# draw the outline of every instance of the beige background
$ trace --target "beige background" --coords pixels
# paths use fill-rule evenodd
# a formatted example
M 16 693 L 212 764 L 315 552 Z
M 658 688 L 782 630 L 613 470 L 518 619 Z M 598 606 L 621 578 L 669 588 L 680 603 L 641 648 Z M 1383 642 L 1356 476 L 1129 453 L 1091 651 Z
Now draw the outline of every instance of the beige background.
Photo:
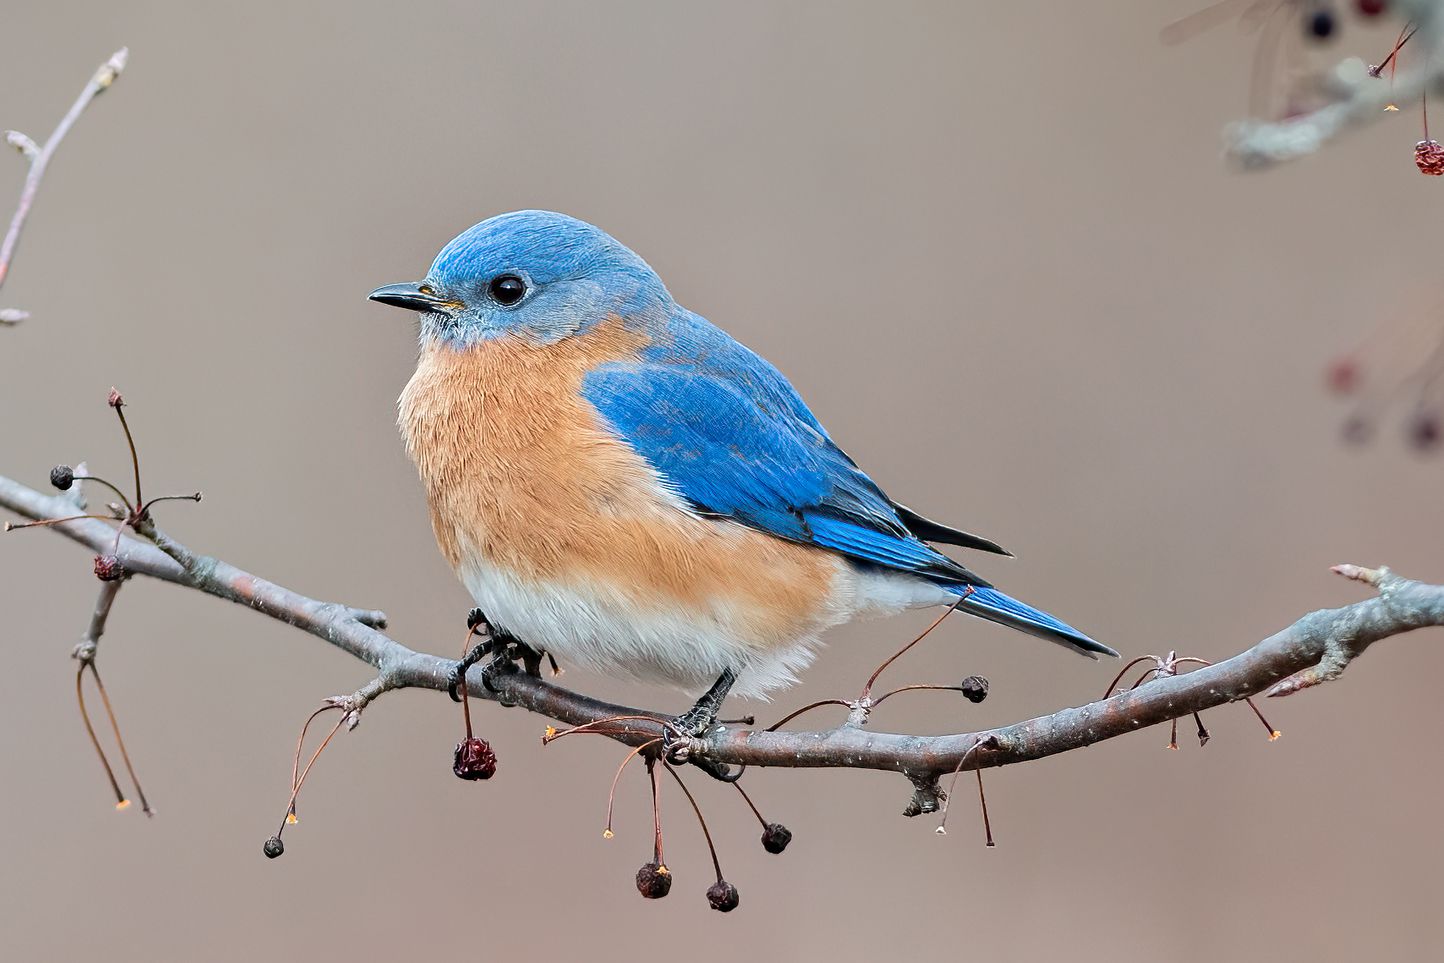
M 1245 108 L 1252 41 L 1227 27 L 1175 49 L 1157 43 L 1158 28 L 1203 0 L 1108 3 L 68 4 L 11 1 L 0 19 L 0 125 L 45 134 L 97 62 L 126 42 L 133 67 L 77 128 L 55 163 L 1 302 L 34 311 L 32 322 L 0 334 L 0 470 L 41 486 L 51 464 L 83 458 L 118 476 L 125 457 L 103 395 L 115 383 L 129 399 L 152 491 L 204 489 L 204 504 L 167 507 L 162 521 L 188 543 L 312 594 L 387 609 L 398 638 L 451 653 L 469 602 L 438 556 L 392 414 L 415 355 L 411 320 L 363 299 L 373 285 L 418 277 L 447 238 L 486 215 L 532 205 L 564 210 L 604 226 L 652 261 L 679 300 L 720 323 L 787 371 L 842 443 L 898 498 L 1003 541 L 1018 560 L 972 559 L 987 576 L 1132 654 L 1170 649 L 1221 658 L 1312 609 L 1362 597 L 1326 567 L 1348 559 L 1442 580 L 1440 463 L 1409 452 L 1395 420 L 1364 450 L 1338 442 L 1344 409 L 1322 389 L 1324 364 L 1377 320 L 1433 295 L 1441 189 L 1409 164 L 1418 116 L 1408 111 L 1290 170 L 1244 177 L 1220 163 L 1219 128 Z M 1440 861 L 1439 634 L 1383 646 L 1337 685 L 1267 708 L 1285 738 L 1271 745 L 1243 706 L 1209 712 L 1213 743 L 1167 754 L 1161 729 L 988 777 L 998 848 L 987 850 L 968 794 L 946 838 L 898 815 L 909 793 L 900 778 L 856 772 L 755 772 L 748 781 L 767 812 L 797 832 L 785 856 L 767 856 L 732 790 L 697 781 L 743 907 L 727 918 L 706 909 L 707 856 L 679 797 L 667 800 L 673 896 L 645 904 L 630 882 L 650 845 L 640 772 L 623 781 L 617 839 L 599 836 L 616 746 L 582 738 L 542 749 L 543 719 L 486 705 L 478 715 L 502 762 L 491 784 L 461 784 L 448 771 L 460 713 L 434 692 L 389 695 L 319 763 L 281 861 L 259 854 L 283 808 L 295 731 L 317 700 L 367 681 L 366 668 L 307 636 L 213 600 L 148 582 L 124 589 L 101 660 L 159 819 L 114 813 L 72 704 L 70 652 L 96 592 L 86 553 L 34 531 L 0 540 L 0 955 L 16 960 L 491 959 L 1169 959 L 1424 959 L 1436 944 Z M 878 727 L 937 732 L 1012 721 L 1098 696 L 1113 671 L 998 629 L 956 621 L 893 671 L 897 683 L 987 674 L 995 693 L 981 708 L 926 694 L 879 712 Z M 839 633 L 805 685 L 763 715 L 854 689 L 873 664 L 926 621 L 921 615 Z M 572 674 L 569 681 L 596 694 L 680 709 L 675 696 Z M 1384 40 L 1351 33 L 1331 52 L 1377 57 Z M 15 158 L 0 166 L 6 198 L 24 173 Z

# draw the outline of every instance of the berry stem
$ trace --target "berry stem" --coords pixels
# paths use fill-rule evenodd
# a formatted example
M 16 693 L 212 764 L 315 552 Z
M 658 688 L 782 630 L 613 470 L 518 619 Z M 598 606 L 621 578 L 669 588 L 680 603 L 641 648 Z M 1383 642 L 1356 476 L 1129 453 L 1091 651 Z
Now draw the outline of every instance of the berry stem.
M 967 586 L 967 592 L 961 596 L 940 615 L 921 633 L 878 666 L 866 682 L 860 697 L 860 702 L 869 698 L 874 683 L 887 667 L 929 635 L 934 630 L 968 598 L 974 591 L 973 586 Z
M 650 783 L 654 824 L 654 861 L 658 867 L 665 867 L 662 830 L 660 812 L 660 802 L 659 779 L 656 769 L 657 757 L 649 754 L 646 758 L 646 765 Z
M 90 740 L 97 753 L 117 801 L 116 809 L 124 808 L 128 802 L 121 789 L 92 724 L 87 708 L 83 692 L 83 680 L 86 664 L 82 663 L 76 673 L 76 693 L 81 717 Z
M 751 810 L 765 830 L 768 824 L 758 808 L 740 783 L 734 781 L 732 784 L 742 796 Z
M 348 718 L 350 712 L 343 712 L 337 722 L 311 756 L 305 767 L 300 773 L 299 778 L 294 781 L 293 788 L 288 801 L 287 811 L 277 832 L 278 839 L 286 824 L 294 817 L 296 801 L 300 790 L 312 767 Z M 323 709 L 342 708 L 339 706 L 327 706 Z M 311 718 L 315 717 L 322 710 L 318 710 Z
M 144 813 L 148 816 L 154 817 L 154 811 L 149 805 L 128 754 L 108 693 L 94 662 L 93 660 L 84 663 L 90 670 L 114 734 L 121 757 L 131 782 L 135 789 Z
M 134 439 L 123 410 L 124 406 L 123 402 L 113 406 L 117 414 L 125 434 L 132 461 L 135 486 L 135 504 L 140 505 L 145 503 L 142 495 L 140 469 L 138 454 Z
M 94 481 L 104 486 L 112 491 L 121 501 L 128 511 L 134 511 L 134 507 L 131 503 L 129 497 L 114 484 L 100 477 L 91 475 L 74 475 L 74 481 Z
M 609 838 L 613 835 L 612 830 L 615 795 L 620 778 L 627 765 L 638 755 L 660 744 L 661 739 L 656 739 L 633 748 L 626 756 L 616 771 L 608 796 L 607 815 L 604 833 L 604 837 Z
M 664 763 L 667 772 L 672 776 L 684 793 L 690 804 L 698 820 L 704 835 L 714 867 L 716 878 L 719 883 L 723 881 L 720 864 L 712 837 L 699 805 L 690 790 L 680 776 L 670 764 Z

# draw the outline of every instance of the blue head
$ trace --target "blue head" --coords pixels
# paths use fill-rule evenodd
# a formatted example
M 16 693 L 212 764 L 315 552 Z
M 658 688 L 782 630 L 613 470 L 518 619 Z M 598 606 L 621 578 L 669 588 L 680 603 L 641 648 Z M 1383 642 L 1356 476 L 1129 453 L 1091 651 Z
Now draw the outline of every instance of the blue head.
M 453 348 L 464 348 L 485 339 L 511 334 L 545 345 L 586 330 L 613 314 L 629 320 L 657 316 L 671 306 L 670 296 L 658 276 L 639 256 L 596 227 L 562 214 L 544 211 L 521 211 L 496 216 L 477 224 L 448 243 L 437 256 L 423 282 L 389 285 L 372 292 L 369 299 L 420 312 L 422 340 L 433 339 Z

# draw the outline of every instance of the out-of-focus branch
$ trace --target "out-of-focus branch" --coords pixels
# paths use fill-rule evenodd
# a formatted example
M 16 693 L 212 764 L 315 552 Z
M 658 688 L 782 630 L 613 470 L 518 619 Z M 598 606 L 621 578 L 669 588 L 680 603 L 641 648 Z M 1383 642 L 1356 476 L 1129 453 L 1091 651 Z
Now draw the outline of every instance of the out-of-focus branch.
M 4 132 L 7 143 L 18 150 L 29 161 L 29 171 L 22 188 L 17 207 L 0 247 L 0 286 L 5 281 L 22 232 L 53 154 L 86 107 L 101 93 L 111 86 L 125 67 L 128 56 L 128 48 L 121 48 L 100 66 L 42 147 L 27 135 L 13 130 Z M 0 324 L 14 325 L 28 317 L 28 312 L 9 308 L 0 310 Z
M 1405 57 L 1392 82 L 1371 73 L 1357 59 L 1339 64 L 1328 76 L 1328 88 L 1334 99 L 1320 108 L 1279 121 L 1248 120 L 1234 123 L 1225 131 L 1226 151 L 1231 158 L 1246 168 L 1264 168 L 1312 154 L 1344 131 L 1386 117 L 1385 108 L 1391 104 L 1405 105 L 1417 102 L 1426 92 L 1444 89 L 1444 0 L 1392 0 L 1390 11 L 1402 23 L 1411 23 L 1415 28 Z
M 1341 608 L 1315 612 L 1230 659 L 1188 673 L 1164 677 L 1100 701 L 999 728 L 942 736 L 920 736 L 870 731 L 865 726 L 869 704 L 848 703 L 850 722 L 822 731 L 769 731 L 724 725 L 688 743 L 689 756 L 719 764 L 783 767 L 841 767 L 895 771 L 910 777 L 917 791 L 910 812 L 932 812 L 942 800 L 937 780 L 950 772 L 1008 765 L 1065 752 L 1261 693 L 1281 697 L 1332 679 L 1376 641 L 1420 627 L 1444 625 L 1444 586 L 1422 584 L 1379 570 L 1343 565 L 1334 571 L 1375 587 L 1377 597 Z M 127 532 L 117 553 L 127 573 L 150 576 L 233 601 L 321 638 L 380 670 L 366 701 L 390 688 L 415 687 L 446 690 L 453 661 L 414 651 L 383 633 L 384 615 L 309 598 L 214 558 L 195 554 L 155 531 L 166 550 Z M 667 714 L 604 703 L 520 672 L 492 677 L 493 692 L 473 676 L 467 685 L 471 695 L 521 707 L 572 725 L 602 724 L 601 731 L 633 747 L 666 735 Z M 33 520 L 72 515 L 75 504 L 0 476 L 0 506 Z M 115 545 L 115 530 L 103 521 L 81 520 L 55 525 L 55 530 L 101 553 Z

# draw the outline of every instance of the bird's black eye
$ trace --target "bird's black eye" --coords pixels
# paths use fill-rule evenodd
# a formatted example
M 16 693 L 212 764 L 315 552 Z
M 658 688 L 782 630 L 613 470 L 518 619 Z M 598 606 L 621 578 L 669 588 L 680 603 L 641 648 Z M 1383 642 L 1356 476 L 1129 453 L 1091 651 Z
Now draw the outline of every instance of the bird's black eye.
M 506 274 L 498 276 L 491 281 L 488 289 L 491 297 L 498 303 L 504 306 L 509 306 L 517 303 L 526 294 L 526 285 L 522 279 L 514 275 Z

